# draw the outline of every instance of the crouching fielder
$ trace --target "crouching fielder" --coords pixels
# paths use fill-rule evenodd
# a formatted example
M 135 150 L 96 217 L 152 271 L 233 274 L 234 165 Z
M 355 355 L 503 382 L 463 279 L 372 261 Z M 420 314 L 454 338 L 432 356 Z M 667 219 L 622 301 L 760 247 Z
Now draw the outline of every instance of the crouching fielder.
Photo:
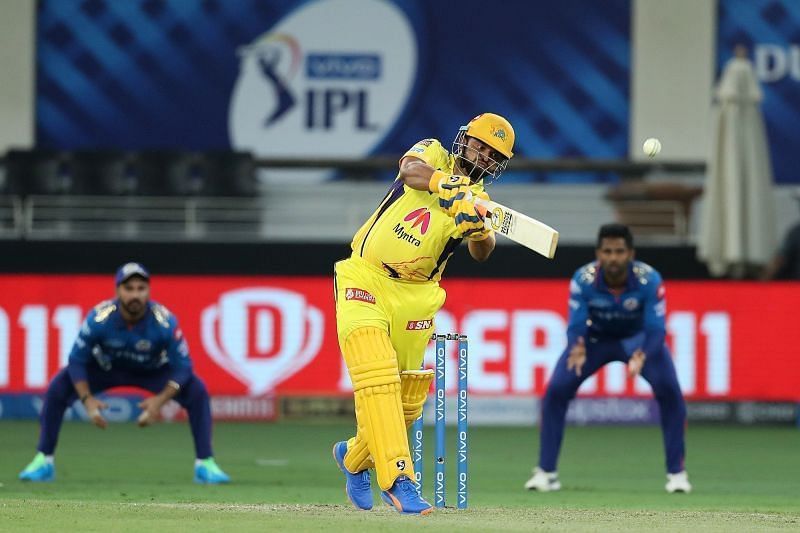
M 140 402 L 142 412 L 138 420 L 139 426 L 147 426 L 157 419 L 162 405 L 172 398 L 187 410 L 196 453 L 194 482 L 207 484 L 226 483 L 230 479 L 217 465 L 213 457 L 211 442 L 212 423 L 209 396 L 203 381 L 193 373 L 187 345 L 175 317 L 163 306 L 150 300 L 150 274 L 139 263 L 127 263 L 118 269 L 116 276 L 116 298 L 99 303 L 90 311 L 72 348 L 68 365 L 55 376 L 48 387 L 40 417 L 41 428 L 37 454 L 31 462 L 19 475 L 20 480 L 38 482 L 55 480 L 55 468 L 53 459 L 64 414 L 73 401 L 80 400 L 94 424 L 103 430 L 107 426 L 102 411 L 107 405 L 93 394 L 115 387 L 129 386 L 143 389 L 155 394 Z
M 568 343 L 553 372 L 543 401 L 540 440 L 539 463 L 524 487 L 531 490 L 548 491 L 561 489 L 556 467 L 564 432 L 566 411 L 580 384 L 609 362 L 618 361 L 627 364 L 629 376 L 641 375 L 651 386 L 659 407 L 666 459 L 667 492 L 690 492 L 691 488 L 684 466 L 686 409 L 669 350 L 665 344 L 665 307 L 664 290 L 660 274 L 647 264 L 634 260 L 633 238 L 626 225 L 608 224 L 600 228 L 597 241 L 596 261 L 579 268 L 570 282 Z
M 497 178 L 512 155 L 514 134 L 510 124 L 501 116 L 482 113 L 460 129 L 450 154 L 437 139 L 425 139 L 416 144 L 401 158 L 399 174 L 378 208 L 354 236 L 351 257 L 335 264 L 336 309 L 339 344 L 353 384 L 358 433 L 348 440 L 334 444 L 333 457 L 346 478 L 347 496 L 357 508 L 365 510 L 373 508 L 370 469 L 374 468 L 383 501 L 401 513 L 428 514 L 433 508 L 419 493 L 409 448 L 407 428 L 419 417 L 434 373 L 419 370 L 432 332 L 434 315 L 445 302 L 445 291 L 438 285 L 447 261 L 458 245 L 466 238 L 471 256 L 479 262 L 487 259 L 495 247 L 495 237 L 475 210 L 474 197 L 489 198 L 484 191 L 484 177 Z

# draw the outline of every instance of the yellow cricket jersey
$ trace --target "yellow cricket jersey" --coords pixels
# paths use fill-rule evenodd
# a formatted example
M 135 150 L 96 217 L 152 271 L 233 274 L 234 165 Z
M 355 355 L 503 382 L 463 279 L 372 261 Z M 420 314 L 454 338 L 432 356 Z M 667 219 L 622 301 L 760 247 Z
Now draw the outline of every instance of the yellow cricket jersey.
M 408 281 L 423 282 L 440 280 L 447 261 L 462 239 L 458 233 L 453 219 L 439 208 L 437 194 L 413 189 L 407 186 L 398 177 L 377 209 L 362 226 L 355 235 L 351 245 L 354 256 L 358 256 L 387 273 L 391 277 Z M 418 158 L 434 168 L 448 173 L 452 172 L 455 164 L 454 157 L 435 139 L 424 139 L 413 146 L 404 155 Z M 483 184 L 472 185 L 473 194 L 483 191 Z

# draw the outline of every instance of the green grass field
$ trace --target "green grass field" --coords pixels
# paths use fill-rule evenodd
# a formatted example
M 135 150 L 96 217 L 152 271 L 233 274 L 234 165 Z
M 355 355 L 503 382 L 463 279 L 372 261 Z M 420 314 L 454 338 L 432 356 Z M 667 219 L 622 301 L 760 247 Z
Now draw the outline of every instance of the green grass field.
M 666 495 L 660 432 L 656 427 L 568 427 L 560 468 L 563 491 L 545 494 L 523 491 L 537 452 L 537 431 L 530 428 L 470 428 L 470 508 L 464 512 L 446 508 L 426 517 L 402 516 L 382 505 L 376 494 L 376 509 L 359 513 L 347 503 L 342 478 L 331 457 L 331 443 L 347 435 L 352 426 L 339 423 L 217 424 L 215 428 L 216 458 L 235 481 L 227 486 L 197 486 L 192 483 L 193 450 L 187 425 L 169 423 L 141 430 L 132 424 L 114 424 L 104 432 L 82 423 L 65 423 L 57 456 L 57 481 L 49 484 L 22 484 L 15 477 L 33 455 L 38 428 L 34 422 L 0 422 L 0 531 L 339 531 L 457 530 L 470 531 L 595 530 L 800 530 L 800 432 L 795 428 L 693 427 L 689 429 L 687 466 L 695 489 L 691 495 Z M 431 464 L 426 465 L 425 495 L 432 499 Z M 449 474 L 448 503 L 455 504 L 455 476 Z M 432 429 L 426 436 L 426 456 L 432 455 Z M 448 452 L 454 452 L 455 434 L 450 433 Z M 449 453 L 450 466 L 454 466 L 455 453 Z

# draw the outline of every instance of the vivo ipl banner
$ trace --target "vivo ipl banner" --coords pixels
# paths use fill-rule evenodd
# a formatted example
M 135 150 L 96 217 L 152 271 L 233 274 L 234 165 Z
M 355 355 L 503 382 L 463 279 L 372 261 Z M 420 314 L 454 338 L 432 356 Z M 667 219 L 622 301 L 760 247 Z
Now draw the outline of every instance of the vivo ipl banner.
M 153 296 L 176 314 L 189 345 L 194 365 L 214 396 L 250 397 L 268 394 L 291 395 L 346 395 L 351 389 L 336 341 L 332 280 L 319 277 L 233 277 L 155 276 L 152 285 Z M 793 330 L 795 305 L 800 299 L 800 285 L 709 282 L 675 282 L 667 285 L 669 339 L 683 392 L 692 399 L 746 400 L 800 400 L 797 382 L 800 364 L 785 333 Z M 447 305 L 436 318 L 438 332 L 456 331 L 470 336 L 469 393 L 476 395 L 542 395 L 550 372 L 565 344 L 565 316 L 568 287 L 567 280 L 452 280 L 442 284 L 448 291 Z M 113 295 L 111 276 L 55 275 L 1 275 L 0 280 L 0 395 L 14 393 L 40 393 L 63 364 L 85 315 L 94 303 Z M 629 382 L 621 364 L 612 364 L 582 386 L 581 395 L 649 396 L 648 386 L 641 381 Z M 448 375 L 455 375 L 456 355 L 453 349 L 447 353 Z M 408 326 L 434 329 L 429 317 L 421 317 Z M 432 348 L 426 359 L 432 363 Z
M 36 73 L 36 145 L 45 149 L 148 149 L 221 150 L 233 148 L 265 157 L 317 157 L 358 158 L 371 154 L 403 154 L 416 140 L 436 136 L 448 147 L 458 127 L 480 112 L 492 111 L 508 117 L 517 129 L 515 152 L 530 157 L 584 156 L 610 158 L 627 155 L 630 9 L 630 0 L 543 2 L 502 2 L 486 17 L 486 4 L 480 0 L 460 0 L 456 10 L 451 2 L 416 0 L 236 0 L 200 1 L 100 0 L 84 1 L 40 0 L 37 12 Z

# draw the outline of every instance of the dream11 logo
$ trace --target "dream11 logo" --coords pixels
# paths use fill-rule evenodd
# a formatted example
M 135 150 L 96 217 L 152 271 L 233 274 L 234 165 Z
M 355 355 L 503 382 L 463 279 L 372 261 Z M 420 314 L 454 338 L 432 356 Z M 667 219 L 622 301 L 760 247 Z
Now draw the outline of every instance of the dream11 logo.
M 772 83 L 780 81 L 788 77 L 795 82 L 800 81 L 800 45 L 793 43 L 782 45 L 764 43 L 760 43 L 755 46 L 754 57 L 755 72 L 760 81 L 766 83 Z
M 247 288 L 223 293 L 217 303 L 204 309 L 201 316 L 201 335 L 203 346 L 211 358 L 249 387 L 249 393 L 256 395 L 272 390 L 277 385 L 305 367 L 317 354 L 322 344 L 324 331 L 324 318 L 322 312 L 308 303 L 303 295 L 288 290 L 272 288 Z
M 300 6 L 254 42 L 239 49 L 240 72 L 232 94 L 229 112 L 229 132 L 233 148 L 250 151 L 259 156 L 356 158 L 368 154 L 383 138 L 397 120 L 410 96 L 417 68 L 417 45 L 413 30 L 405 15 L 393 3 L 370 0 L 318 0 Z M 300 177 L 312 181 L 326 179 L 331 170 L 270 170 L 260 176 L 268 181 Z

